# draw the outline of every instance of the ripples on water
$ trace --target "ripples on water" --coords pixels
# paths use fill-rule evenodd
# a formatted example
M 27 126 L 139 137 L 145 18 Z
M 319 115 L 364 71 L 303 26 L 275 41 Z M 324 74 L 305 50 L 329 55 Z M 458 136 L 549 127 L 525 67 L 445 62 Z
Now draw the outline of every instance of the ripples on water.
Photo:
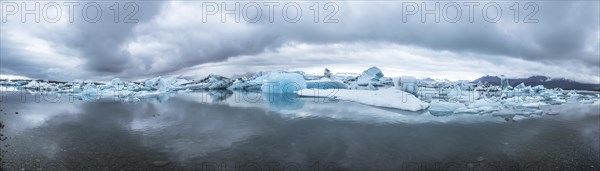
M 28 96 L 24 103 L 20 95 L 9 95 L 3 99 L 1 117 L 5 127 L 1 132 L 7 139 L 1 142 L 3 168 L 7 170 L 32 170 L 41 168 L 45 170 L 206 170 L 214 169 L 225 170 L 443 170 L 521 169 L 526 170 L 598 170 L 600 158 L 600 105 L 563 105 L 550 107 L 559 115 L 497 116 L 486 114 L 460 114 L 445 116 L 433 116 L 426 111 L 410 112 L 368 106 L 351 102 L 324 99 L 302 98 L 292 102 L 284 100 L 277 96 L 270 98 L 256 94 L 246 94 L 222 92 L 201 92 L 151 98 L 135 103 L 114 102 L 110 99 L 88 102 L 64 98 L 52 103 L 42 99 L 38 102 Z

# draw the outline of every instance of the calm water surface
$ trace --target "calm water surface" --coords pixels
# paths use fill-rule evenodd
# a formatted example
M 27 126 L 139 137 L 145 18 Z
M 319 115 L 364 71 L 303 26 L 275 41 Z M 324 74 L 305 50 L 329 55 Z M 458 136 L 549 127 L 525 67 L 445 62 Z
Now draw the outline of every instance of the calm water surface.
M 42 99 L 38 102 L 30 95 L 24 100 L 20 94 L 9 95 L 2 99 L 0 117 L 5 126 L 1 132 L 6 139 L 0 142 L 2 153 L 2 168 L 6 170 L 249 170 L 600 170 L 600 105 L 562 105 L 549 108 L 560 113 L 556 115 L 502 116 L 471 114 L 459 114 L 447 116 L 433 116 L 426 111 L 412 112 L 368 106 L 351 102 L 322 99 L 302 98 L 291 102 L 276 96 L 270 98 L 256 94 L 221 92 L 197 92 L 146 99 L 133 103 L 114 102 L 111 98 L 90 102 L 64 97 L 54 102 Z

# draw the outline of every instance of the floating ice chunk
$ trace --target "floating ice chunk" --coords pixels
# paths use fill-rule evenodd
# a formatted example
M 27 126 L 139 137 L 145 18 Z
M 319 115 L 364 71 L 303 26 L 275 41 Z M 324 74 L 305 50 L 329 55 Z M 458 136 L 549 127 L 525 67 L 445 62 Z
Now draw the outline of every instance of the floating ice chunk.
M 510 107 L 522 107 L 537 108 L 541 105 L 548 105 L 544 102 L 542 102 L 543 98 L 538 96 L 516 96 L 508 98 L 502 100 L 502 104 L 505 106 Z
M 160 76 L 158 77 L 156 77 L 148 80 L 144 82 L 145 87 L 151 89 L 156 89 L 157 84 L 158 80 L 162 79 L 161 78 Z
M 42 82 L 40 82 L 33 80 L 35 81 L 30 81 L 30 82 L 23 86 L 20 87 L 26 89 L 39 90 L 46 90 L 44 91 L 52 90 L 56 90 L 60 89 L 54 84 L 51 84 L 46 81 Z
M 235 81 L 228 87 L 226 88 L 229 90 L 246 90 L 250 91 L 255 90 L 260 90 L 262 85 L 262 83 L 257 82 L 253 80 L 254 81 L 244 81 L 239 79 Z
M 579 102 L 579 98 L 582 96 L 575 91 L 572 90 L 570 91 L 566 94 L 565 101 L 568 103 L 577 103 Z
M 521 106 L 526 107 L 535 108 L 539 108 L 539 106 L 543 106 L 548 104 L 544 102 L 531 102 L 529 103 L 525 103 L 521 104 Z
M 535 115 L 539 115 L 543 114 L 543 110 L 538 109 L 524 108 L 518 108 L 513 110 L 516 115 L 523 115 L 527 116 L 535 114 Z
M 348 87 L 347 85 L 342 82 L 334 80 L 325 77 L 318 80 L 314 80 L 308 81 L 306 83 L 306 87 L 309 89 L 314 89 L 312 88 L 319 89 L 347 89 Z
M 89 100 L 95 100 L 101 98 L 102 92 L 97 86 L 95 83 L 88 83 L 84 85 L 81 92 L 81 95 L 84 99 Z
M 181 86 L 186 84 L 193 83 L 193 81 L 185 79 L 177 78 L 177 80 L 176 78 L 172 84 L 178 87 L 182 87 Z
M 99 89 L 100 87 L 100 90 L 114 89 L 119 88 L 119 85 L 122 84 L 121 80 L 119 78 L 116 78 L 112 79 L 110 84 L 107 84 L 98 86 Z
M 379 68 L 375 67 L 372 67 L 368 69 L 362 72 L 362 73 L 357 79 L 357 84 L 360 86 L 367 86 L 369 83 L 376 84 L 380 81 L 378 80 L 384 76 L 382 72 Z
M 209 89 L 224 89 L 230 86 L 232 82 L 232 80 L 222 76 L 211 74 L 208 77 L 200 81 L 203 83 L 207 83 L 208 84 L 207 87 Z
M 596 99 L 585 98 L 580 100 L 579 99 L 579 103 L 586 104 L 593 104 L 598 100 Z
M 0 81 L 0 85 L 5 86 L 21 86 L 27 84 L 27 82 L 25 81 L 20 80 L 18 81 L 7 80 L 3 81 Z
M 331 89 L 305 89 L 298 91 L 299 96 L 318 97 L 322 97 L 335 98 L 341 100 L 346 100 L 375 106 L 393 108 L 411 111 L 417 111 L 425 109 L 429 107 L 429 103 L 422 101 L 413 95 L 409 93 L 393 88 L 386 89 L 381 89 L 376 91 L 364 90 Z
M 239 90 L 256 91 L 260 91 L 263 84 L 263 80 L 267 78 L 270 73 L 287 73 L 283 71 L 267 72 L 262 71 L 258 72 L 253 76 L 249 78 L 243 78 L 237 79 L 226 89 L 231 90 Z
M 409 76 L 401 76 L 394 80 L 394 86 L 398 89 L 403 91 L 408 92 L 414 95 L 416 95 L 418 92 L 418 81 L 415 77 Z
M 262 76 L 256 79 L 262 80 L 262 84 L 261 89 L 263 93 L 294 93 L 301 89 L 306 89 L 306 81 L 303 76 L 297 73 L 270 73 L 267 75 Z
M 461 86 L 456 86 L 454 87 L 449 89 L 445 89 L 446 93 L 447 93 L 446 96 L 447 97 L 451 99 L 457 100 L 461 102 L 468 102 L 473 101 L 477 99 L 480 99 L 480 95 L 478 92 L 474 91 L 464 90 L 459 87 Z
M 100 85 L 97 87 L 101 90 L 105 90 L 114 88 L 116 87 L 111 84 L 107 84 L 109 85 Z
M 533 92 L 540 93 L 546 90 L 546 88 L 542 85 L 539 85 L 535 86 L 531 89 L 535 91 Z
M 21 86 L 22 88 L 31 89 L 39 88 L 40 87 L 40 83 L 37 81 L 30 81 L 30 82 L 23 86 Z
M 456 102 L 431 102 L 429 108 L 428 107 L 429 112 L 433 115 L 446 115 L 454 113 L 454 111 L 460 108 L 464 108 L 465 106 L 464 104 Z
M 354 83 L 351 83 L 350 87 L 349 85 L 349 89 L 356 90 L 378 90 L 377 86 L 376 88 L 372 83 L 370 83 L 365 86 L 359 86 L 355 81 Z
M 190 89 L 224 89 L 231 85 L 231 80 L 222 76 L 210 74 L 207 78 L 196 82 L 185 79 L 177 78 L 164 78 L 158 77 L 150 79 L 144 82 L 143 86 L 137 86 L 137 84 L 128 84 L 127 86 L 129 90 L 134 91 L 155 91 L 164 92 L 181 90 Z
M 499 108 L 501 107 L 501 103 L 496 99 L 484 98 L 486 99 L 483 99 L 475 100 L 467 105 L 469 108 L 473 108 L 488 107 L 492 107 Z
M 176 88 L 171 84 L 172 82 L 173 81 L 169 79 L 165 79 L 161 78 L 162 79 L 158 79 L 157 83 L 156 81 L 157 88 L 159 92 L 166 92 L 172 89 L 172 88 Z
M 526 88 L 526 87 L 524 83 L 521 83 L 517 85 L 513 88 L 518 89 L 522 89 Z
M 209 76 L 201 80 L 196 82 L 187 81 L 185 80 L 179 81 L 174 85 L 180 85 L 174 90 L 183 90 L 187 89 L 196 90 L 201 89 L 208 90 L 225 89 L 229 87 L 234 83 L 231 79 L 218 75 L 210 74 Z
M 123 83 L 119 78 L 115 78 L 111 80 L 111 84 L 114 85 L 118 85 Z
M 455 110 L 455 113 L 489 113 L 491 112 L 500 110 L 502 106 L 501 103 L 495 101 L 491 99 L 480 99 L 474 101 L 465 107 L 462 107 Z

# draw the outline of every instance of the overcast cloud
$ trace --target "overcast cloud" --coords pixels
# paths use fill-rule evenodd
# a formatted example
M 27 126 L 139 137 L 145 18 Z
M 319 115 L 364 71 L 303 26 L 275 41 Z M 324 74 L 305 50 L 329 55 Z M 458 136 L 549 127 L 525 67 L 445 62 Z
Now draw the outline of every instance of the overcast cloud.
M 181 75 L 200 77 L 213 73 L 229 76 L 233 74 L 259 70 L 303 70 L 309 72 L 321 72 L 326 66 L 336 72 L 358 72 L 371 66 L 380 66 L 387 76 L 409 75 L 456 79 L 473 79 L 486 74 L 519 77 L 538 75 L 566 78 L 589 83 L 600 83 L 600 5 L 598 1 L 582 1 L 536 2 L 539 10 L 534 16 L 538 23 L 527 23 L 521 22 L 533 8 L 523 9 L 525 2 L 519 1 L 521 8 L 519 22 L 515 22 L 510 7 L 514 2 L 498 2 L 502 10 L 500 21 L 493 23 L 484 20 L 481 9 L 487 2 L 480 2 L 475 11 L 473 23 L 468 21 L 469 9 L 460 2 L 462 9 L 461 20 L 455 23 L 440 19 L 439 23 L 433 22 L 433 16 L 429 15 L 426 23 L 422 23 L 420 13 L 407 17 L 407 21 L 403 22 L 402 2 L 335 2 L 339 10 L 334 17 L 338 23 L 322 23 L 323 18 L 332 8 L 320 11 L 320 23 L 315 23 L 310 7 L 315 2 L 298 2 L 303 11 L 299 22 L 293 23 L 283 20 L 281 11 L 286 2 L 281 2 L 275 7 L 274 22 L 269 22 L 268 6 L 262 6 L 261 20 L 254 23 L 243 20 L 235 22 L 233 15 L 227 15 L 226 22 L 221 22 L 220 13 L 206 17 L 207 21 L 203 23 L 202 2 L 171 1 L 153 2 L 136 2 L 140 10 L 135 16 L 139 23 L 113 23 L 109 7 L 113 2 L 97 3 L 103 8 L 102 19 L 95 23 L 86 22 L 77 14 L 73 23 L 68 22 L 66 8 L 63 9 L 63 19 L 55 23 L 29 21 L 21 24 L 19 15 L 7 16 L 8 21 L 1 24 L 1 73 L 5 75 L 17 75 L 42 79 L 72 80 L 79 79 L 97 79 L 104 80 L 116 77 L 138 79 L 162 75 Z M 227 1 L 228 10 L 233 8 L 234 2 Z M 434 2 L 427 2 L 428 8 L 433 8 Z M 439 1 L 441 8 L 449 2 Z M 267 1 L 257 1 L 260 6 Z M 255 16 L 251 10 L 248 16 Z M 320 2 L 321 8 L 326 3 Z

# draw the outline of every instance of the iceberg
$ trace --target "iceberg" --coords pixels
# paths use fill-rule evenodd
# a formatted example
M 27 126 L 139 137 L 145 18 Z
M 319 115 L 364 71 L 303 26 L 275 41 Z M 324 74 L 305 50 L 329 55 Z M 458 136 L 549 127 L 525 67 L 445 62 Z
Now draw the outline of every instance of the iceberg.
M 335 80 L 330 79 L 330 78 L 325 77 L 318 80 L 311 80 L 306 82 L 306 88 L 309 89 L 348 89 L 348 86 L 342 82 Z
M 469 104 L 464 107 L 459 108 L 454 111 L 454 113 L 489 113 L 495 111 L 501 110 L 501 108 L 503 108 L 501 103 L 499 102 L 494 101 L 494 99 L 478 99 L 480 100 L 476 100 Z
M 528 86 L 525 86 L 525 85 L 522 81 L 521 83 L 515 86 L 514 88 L 517 89 L 524 89 Z
M 356 83 L 360 86 L 366 86 L 369 84 L 379 85 L 379 79 L 383 77 L 384 76 L 382 72 L 379 68 L 375 67 L 372 67 L 362 72 L 362 74 L 357 78 Z
M 369 105 L 413 111 L 428 109 L 431 115 L 444 115 L 454 113 L 490 113 L 496 115 L 522 115 L 541 114 L 540 109 L 547 105 L 556 105 L 573 103 L 596 105 L 600 104 L 600 95 L 596 92 L 590 92 L 570 90 L 563 90 L 559 88 L 548 89 L 541 85 L 535 86 L 527 86 L 523 82 L 512 87 L 508 84 L 508 79 L 501 77 L 501 85 L 491 85 L 487 83 L 477 82 L 438 80 L 428 78 L 419 80 L 414 77 L 406 76 L 392 78 L 384 77 L 380 69 L 376 67 L 371 67 L 360 74 L 342 73 L 334 74 L 326 67 L 323 74 L 308 75 L 298 71 L 294 72 L 280 71 L 258 72 L 253 75 L 247 74 L 234 79 L 212 74 L 201 80 L 190 80 L 179 77 L 157 77 L 138 82 L 126 81 L 116 78 L 106 82 L 81 81 L 67 82 L 40 80 L 0 80 L 0 86 L 6 86 L 18 90 L 25 90 L 31 93 L 58 93 L 71 94 L 82 99 L 94 100 L 112 95 L 123 101 L 137 101 L 141 98 L 147 99 L 156 98 L 162 101 L 180 92 L 189 92 L 193 90 L 224 90 L 212 95 L 216 101 L 231 96 L 230 90 L 255 91 L 267 94 L 276 93 L 280 94 L 295 93 L 294 95 L 314 97 L 326 97 L 341 100 L 352 101 Z M 272 106 L 277 109 L 292 109 L 276 102 Z
M 102 91 L 99 89 L 95 83 L 88 83 L 83 86 L 81 93 L 82 98 L 85 100 L 91 101 L 95 100 L 100 99 L 102 95 Z
M 226 88 L 229 90 L 240 90 L 253 91 L 260 90 L 262 85 L 262 83 L 257 82 L 253 80 L 254 81 L 246 81 L 242 79 L 237 79 L 228 87 Z
M 261 92 L 266 93 L 294 93 L 301 89 L 305 89 L 307 85 L 303 75 L 296 73 L 292 73 L 274 72 L 257 78 L 257 80 L 262 80 Z
M 434 102 L 431 102 L 429 107 L 428 109 L 431 115 L 447 115 L 455 113 L 453 112 L 460 108 L 464 108 L 465 106 L 464 104 L 456 102 L 449 102 L 438 101 Z
M 418 111 L 423 110 L 429 107 L 429 103 L 422 101 L 413 95 L 409 93 L 393 88 L 389 88 L 385 89 L 381 89 L 376 91 L 366 90 L 358 90 L 336 89 L 304 89 L 297 92 L 298 95 L 305 97 L 318 97 L 333 98 L 337 99 L 342 100 L 352 101 L 368 105 L 398 109 L 412 111 Z
M 416 95 L 418 94 L 419 84 L 418 80 L 414 77 L 410 76 L 403 76 L 396 78 L 393 82 L 395 87 L 400 90 L 408 92 L 414 95 Z
M 0 86 L 21 86 L 27 84 L 27 81 L 21 80 L 0 80 Z
M 232 85 L 234 81 L 228 78 L 218 75 L 213 74 L 209 74 L 207 77 L 199 81 L 183 81 L 185 80 L 180 81 L 181 83 L 177 86 L 176 90 L 184 90 L 188 89 L 193 90 L 209 90 L 226 89 Z
M 40 83 L 39 83 L 36 81 L 31 81 L 25 85 L 21 86 L 21 88 L 30 89 L 36 89 L 40 87 Z
M 460 86 L 455 86 L 457 87 L 452 88 L 447 91 L 446 97 L 453 100 L 457 100 L 461 102 L 466 102 L 473 101 L 477 99 L 480 99 L 480 95 L 478 92 L 466 90 L 461 89 Z

